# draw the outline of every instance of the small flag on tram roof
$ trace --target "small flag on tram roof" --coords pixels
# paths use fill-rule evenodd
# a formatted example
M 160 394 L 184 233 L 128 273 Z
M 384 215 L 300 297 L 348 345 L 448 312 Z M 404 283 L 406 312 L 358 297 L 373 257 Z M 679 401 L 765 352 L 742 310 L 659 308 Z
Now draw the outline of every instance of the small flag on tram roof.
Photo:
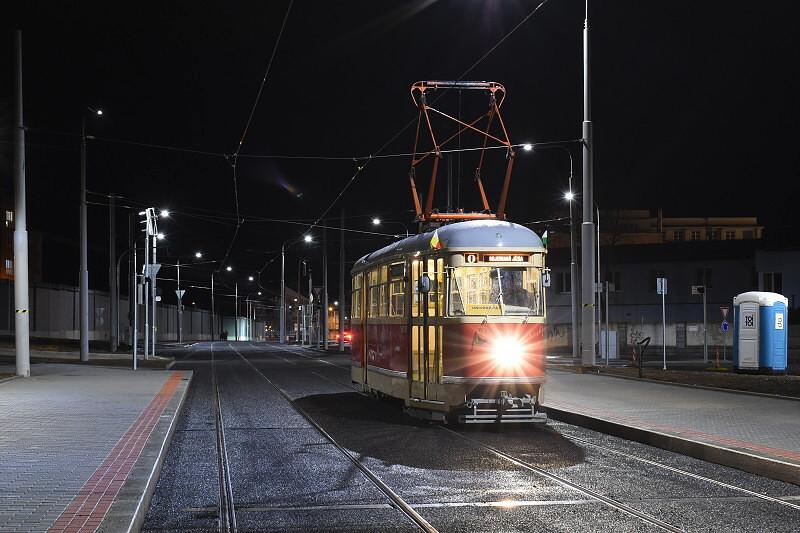
M 546 229 L 545 231 L 542 235 L 542 241 L 545 248 L 548 246 L 548 232 Z
M 438 230 L 435 230 L 433 235 L 430 241 L 430 244 L 431 248 L 436 249 L 441 249 L 442 245 L 439 239 L 438 232 Z

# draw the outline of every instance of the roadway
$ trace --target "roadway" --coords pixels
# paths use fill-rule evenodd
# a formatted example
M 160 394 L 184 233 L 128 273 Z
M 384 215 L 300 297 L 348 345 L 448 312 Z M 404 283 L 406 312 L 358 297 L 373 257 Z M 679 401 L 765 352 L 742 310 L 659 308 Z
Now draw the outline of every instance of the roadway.
M 397 405 L 368 399 L 351 388 L 346 357 L 268 343 L 218 342 L 198 344 L 173 352 L 178 361 L 174 369 L 194 370 L 194 377 L 142 531 L 492 531 L 796 531 L 800 522 L 800 487 L 554 421 L 543 427 L 447 427 L 419 422 L 403 416 Z

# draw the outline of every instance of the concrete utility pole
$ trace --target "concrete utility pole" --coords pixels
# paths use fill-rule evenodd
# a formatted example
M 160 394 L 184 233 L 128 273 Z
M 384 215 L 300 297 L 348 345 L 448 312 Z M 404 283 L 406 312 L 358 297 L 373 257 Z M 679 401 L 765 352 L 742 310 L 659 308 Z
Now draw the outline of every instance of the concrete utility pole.
M 313 302 L 313 293 L 312 276 L 311 267 L 307 266 L 308 280 L 308 292 L 309 296 L 306 316 L 308 317 L 307 320 L 305 330 L 304 340 L 307 340 L 309 346 L 311 345 L 313 322 L 314 307 Z
M 285 246 L 286 242 L 283 242 L 281 246 L 281 269 L 279 315 L 279 344 L 286 344 L 286 313 L 285 290 Z
M 133 370 L 137 370 L 138 332 L 138 319 L 139 293 L 137 281 L 137 275 L 136 268 L 137 264 L 136 253 L 136 240 L 134 237 L 133 245 L 132 266 L 131 270 L 132 284 L 132 289 L 129 297 L 133 304 L 131 336 L 132 352 L 132 358 Z
M 149 299 L 150 289 L 148 285 L 150 278 L 150 267 L 149 263 L 150 243 L 150 223 L 149 216 L 146 214 L 146 220 L 144 254 L 144 260 L 142 282 L 142 291 L 144 310 L 144 330 L 143 343 L 144 347 L 143 356 L 144 360 L 148 360 L 150 327 L 149 322 Z
M 581 230 L 582 262 L 582 321 L 581 325 L 582 333 L 582 365 L 587 366 L 594 366 L 596 362 L 596 354 L 595 343 L 596 336 L 594 316 L 595 300 L 594 280 L 595 276 L 595 242 L 594 211 L 592 143 L 592 135 L 590 85 L 588 0 L 587 0 L 586 5 L 585 26 L 583 32 L 583 74 L 584 120 L 582 124 L 582 138 L 583 202 L 583 221 Z
M 15 146 L 13 164 L 15 180 L 14 261 L 15 336 L 16 376 L 30 377 L 29 314 L 28 257 L 28 248 L 26 224 L 25 143 L 23 113 L 22 60 L 22 32 L 17 30 L 15 42 L 16 52 L 15 56 L 16 62 L 15 77 L 16 105 L 14 139 Z
M 345 213 L 343 208 L 340 215 L 340 243 L 339 260 L 340 264 L 339 269 L 339 307 L 338 311 L 339 317 L 339 352 L 344 352 L 344 340 L 345 296 L 345 228 L 344 230 Z
M 80 263 L 79 286 L 80 338 L 80 360 L 86 362 L 89 358 L 89 337 L 88 325 L 89 321 L 88 284 L 88 258 L 87 225 L 86 180 L 86 138 L 85 109 L 82 109 L 81 148 L 80 204 Z
M 238 303 L 238 281 L 235 284 L 235 318 L 234 322 L 235 336 L 235 340 L 238 341 L 239 339 L 239 325 L 238 321 L 239 315 L 238 317 L 239 312 Z
M 328 292 L 328 272 L 327 249 L 327 229 L 323 226 L 323 292 L 321 306 L 322 322 L 322 346 L 327 352 L 328 346 L 329 316 L 328 307 L 329 303 Z
M 152 246 L 153 272 L 151 277 L 152 303 L 152 331 L 151 338 L 152 342 L 151 353 L 152 357 L 156 355 L 156 340 L 158 323 L 157 306 L 157 275 L 159 268 L 157 260 L 157 248 L 158 234 L 156 224 L 156 216 L 154 210 L 151 209 L 151 215 L 153 218 L 153 223 L 154 233 L 152 241 Z
M 180 344 L 182 341 L 182 294 L 180 291 L 180 260 L 178 259 L 176 263 L 177 267 L 177 294 L 176 292 L 177 300 L 177 339 Z
M 214 330 L 216 318 L 215 309 L 214 286 L 214 277 L 215 271 L 212 271 L 211 274 L 211 341 L 213 342 L 215 339 L 215 334 Z
M 109 198 L 109 289 L 109 334 L 110 348 L 112 352 L 116 352 L 118 347 L 117 328 L 118 313 L 117 288 L 117 265 L 115 247 L 115 198 L 112 193 Z

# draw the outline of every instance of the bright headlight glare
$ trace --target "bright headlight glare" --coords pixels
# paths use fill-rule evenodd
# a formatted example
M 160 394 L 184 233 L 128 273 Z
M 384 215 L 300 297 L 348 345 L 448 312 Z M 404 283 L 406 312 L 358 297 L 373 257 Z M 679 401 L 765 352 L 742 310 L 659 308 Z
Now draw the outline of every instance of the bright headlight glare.
M 524 351 L 524 347 L 518 339 L 508 337 L 504 337 L 495 341 L 493 348 L 493 355 L 496 360 L 503 364 L 511 364 L 519 362 L 522 358 Z

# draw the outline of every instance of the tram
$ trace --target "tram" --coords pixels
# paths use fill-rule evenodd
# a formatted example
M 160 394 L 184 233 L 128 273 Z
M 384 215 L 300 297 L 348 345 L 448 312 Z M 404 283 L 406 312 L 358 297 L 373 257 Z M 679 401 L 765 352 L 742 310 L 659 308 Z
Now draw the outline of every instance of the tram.
M 544 339 L 545 303 L 544 285 L 546 246 L 532 230 L 506 220 L 506 206 L 516 153 L 500 111 L 507 94 L 504 86 L 494 81 L 420 81 L 410 85 L 411 98 L 419 112 L 409 176 L 412 198 L 421 233 L 398 241 L 363 257 L 352 268 L 351 344 L 352 348 L 351 378 L 365 391 L 402 400 L 409 414 L 439 421 L 453 420 L 469 423 L 540 422 L 547 419 L 540 409 L 545 373 Z M 464 135 L 478 136 L 481 146 L 468 151 L 476 157 L 473 173 L 482 206 L 477 211 L 443 212 L 434 208 L 437 177 L 445 148 Z M 492 211 L 482 177 L 492 156 L 489 152 L 502 155 L 504 177 L 496 209 Z M 489 97 L 476 118 L 461 120 L 461 93 Z M 423 203 L 417 188 L 417 174 L 427 162 L 432 170 Z M 432 107 L 446 95 L 457 95 L 458 113 Z M 421 148 L 428 141 L 431 149 Z
M 366 391 L 403 400 L 408 414 L 438 421 L 457 420 L 463 423 L 540 422 L 546 419 L 539 409 L 545 377 L 544 339 L 545 301 L 543 282 L 546 250 L 539 236 L 524 226 L 500 220 L 468 220 L 447 225 L 399 241 L 360 258 L 352 269 L 352 352 L 351 379 Z

